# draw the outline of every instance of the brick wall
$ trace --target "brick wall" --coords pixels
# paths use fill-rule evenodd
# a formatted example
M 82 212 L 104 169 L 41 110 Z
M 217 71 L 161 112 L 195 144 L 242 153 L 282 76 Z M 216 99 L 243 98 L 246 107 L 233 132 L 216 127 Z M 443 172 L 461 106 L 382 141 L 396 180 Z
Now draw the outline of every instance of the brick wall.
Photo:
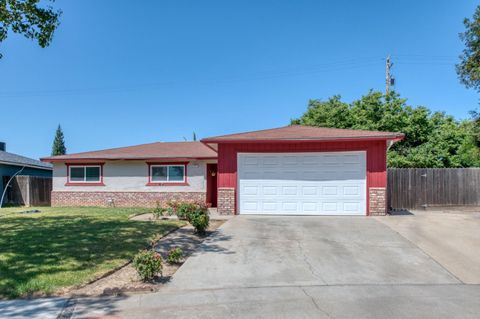
M 385 215 L 386 213 L 386 188 L 380 187 L 370 187 L 369 190 L 369 215 Z
M 219 187 L 218 190 L 218 200 L 217 206 L 218 212 L 219 214 L 228 215 L 234 215 L 235 213 L 235 190 L 234 188 L 226 187 Z
M 65 206 L 101 206 L 106 207 L 110 206 L 123 207 L 155 207 L 157 202 L 157 201 L 161 204 L 171 200 L 192 201 L 197 201 L 206 202 L 206 193 L 202 192 L 80 192 L 52 191 L 52 207 Z

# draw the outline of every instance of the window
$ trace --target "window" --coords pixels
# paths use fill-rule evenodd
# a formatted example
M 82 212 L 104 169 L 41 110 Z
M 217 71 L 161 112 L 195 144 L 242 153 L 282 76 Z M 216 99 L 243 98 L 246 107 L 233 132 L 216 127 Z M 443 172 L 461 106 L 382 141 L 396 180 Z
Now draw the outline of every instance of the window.
M 68 183 L 97 183 L 95 184 L 101 183 L 102 169 L 101 165 L 68 165 L 69 174 Z
M 186 164 L 156 164 L 154 165 L 150 165 L 150 183 L 156 184 L 169 183 L 186 183 Z

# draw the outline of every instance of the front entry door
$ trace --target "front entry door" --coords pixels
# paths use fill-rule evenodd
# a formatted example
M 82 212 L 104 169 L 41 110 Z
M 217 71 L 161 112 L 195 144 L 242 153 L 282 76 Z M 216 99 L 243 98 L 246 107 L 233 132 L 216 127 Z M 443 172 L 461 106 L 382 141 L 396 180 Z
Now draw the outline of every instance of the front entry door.
M 211 207 L 217 207 L 217 164 L 207 164 L 207 179 L 206 177 L 207 183 L 207 204 Z

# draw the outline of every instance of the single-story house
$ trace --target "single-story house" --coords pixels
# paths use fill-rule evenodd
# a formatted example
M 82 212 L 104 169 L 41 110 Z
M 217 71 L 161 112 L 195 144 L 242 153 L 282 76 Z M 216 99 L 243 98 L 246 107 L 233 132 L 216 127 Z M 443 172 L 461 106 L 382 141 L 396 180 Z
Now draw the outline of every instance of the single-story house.
M 405 136 L 401 133 L 327 128 L 294 125 L 285 127 L 206 138 L 198 142 L 162 142 L 126 147 L 43 158 L 44 161 L 53 163 L 54 170 L 53 179 L 52 206 L 90 205 L 95 206 L 150 206 L 170 200 L 185 200 L 206 202 L 223 214 L 277 214 L 300 215 L 363 215 L 386 214 L 386 161 L 387 149 Z
M 33 176 L 52 177 L 52 166 L 51 164 L 40 161 L 12 153 L 6 151 L 6 143 L 0 141 L 0 197 L 3 195 L 4 188 L 10 177 L 18 173 L 21 175 Z

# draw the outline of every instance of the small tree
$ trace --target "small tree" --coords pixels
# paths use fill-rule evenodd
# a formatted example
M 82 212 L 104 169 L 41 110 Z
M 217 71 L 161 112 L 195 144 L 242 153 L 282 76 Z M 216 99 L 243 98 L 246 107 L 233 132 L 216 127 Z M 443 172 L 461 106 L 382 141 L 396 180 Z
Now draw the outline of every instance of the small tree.
M 66 150 L 64 138 L 64 135 L 60 125 L 58 125 L 53 143 L 51 156 L 55 156 L 60 155 L 64 155 L 66 154 Z
M 194 132 L 193 131 L 193 135 L 192 139 L 193 141 L 197 141 L 196 133 Z

